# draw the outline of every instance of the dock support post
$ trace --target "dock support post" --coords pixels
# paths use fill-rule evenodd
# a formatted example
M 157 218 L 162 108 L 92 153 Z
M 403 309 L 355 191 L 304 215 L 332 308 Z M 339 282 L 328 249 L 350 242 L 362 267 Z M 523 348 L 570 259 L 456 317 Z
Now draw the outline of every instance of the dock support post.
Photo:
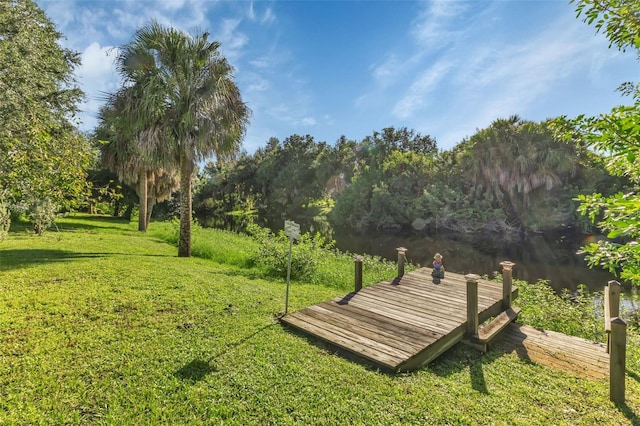
M 512 269 L 515 265 L 515 263 L 508 261 L 504 261 L 499 264 L 502 266 L 503 284 L 503 290 L 502 309 L 505 310 L 509 309 L 511 307 L 512 295 Z
M 478 284 L 477 282 L 480 277 L 474 273 L 465 275 L 467 291 L 467 330 L 466 328 L 467 337 L 477 336 L 479 327 L 478 310 Z
M 608 282 L 608 286 L 605 286 L 604 297 L 604 312 L 605 330 L 607 334 L 607 353 L 610 353 L 611 339 L 611 320 L 614 318 L 619 317 L 619 309 L 621 286 L 619 282 L 613 280 Z
M 363 256 L 358 255 L 354 257 L 355 267 L 355 292 L 357 292 L 362 289 L 363 267 Z
M 611 329 L 610 360 L 610 400 L 615 403 L 624 403 L 625 399 L 625 381 L 626 359 L 626 322 L 619 317 L 615 317 L 611 321 L 610 325 Z
M 402 277 L 404 274 L 405 261 L 406 259 L 405 254 L 407 250 L 407 249 L 403 247 L 400 247 L 396 249 L 398 253 L 398 277 Z

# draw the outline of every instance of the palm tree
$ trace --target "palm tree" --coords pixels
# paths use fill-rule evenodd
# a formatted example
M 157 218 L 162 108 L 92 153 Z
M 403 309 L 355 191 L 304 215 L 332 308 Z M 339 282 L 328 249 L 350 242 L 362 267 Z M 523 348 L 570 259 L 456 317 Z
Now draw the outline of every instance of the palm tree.
M 96 130 L 96 137 L 106 142 L 101 148 L 102 160 L 106 167 L 117 175 L 120 181 L 134 188 L 140 200 L 140 206 L 138 230 L 143 232 L 147 229 L 153 206 L 156 201 L 170 197 L 171 191 L 176 188 L 177 174 L 176 168 L 168 167 L 162 168 L 162 154 L 158 127 L 150 123 L 136 121 L 131 111 L 137 108 L 135 92 L 140 88 L 130 85 L 107 97 L 106 103 L 99 112 L 99 124 Z
M 548 192 L 564 185 L 567 179 L 575 175 L 579 166 L 579 159 L 574 148 L 567 144 L 556 139 L 545 123 L 537 123 L 523 120 L 515 114 L 507 119 L 499 119 L 493 122 L 489 128 L 481 130 L 471 138 L 464 165 L 476 190 L 476 195 L 496 202 L 502 207 L 512 220 L 520 221 L 524 213 L 530 209 L 532 196 L 541 190 Z
M 126 87 L 136 87 L 129 92 L 136 107 L 130 110 L 129 119 L 134 129 L 147 131 L 151 137 L 140 138 L 152 145 L 160 141 L 163 145 L 157 152 L 163 154 L 165 164 L 173 164 L 178 168 L 180 175 L 180 235 L 178 256 L 191 256 L 191 238 L 192 204 L 191 183 L 196 163 L 215 155 L 219 158 L 237 152 L 248 121 L 249 110 L 233 80 L 233 68 L 219 52 L 220 43 L 207 41 L 209 34 L 205 32 L 193 37 L 177 29 L 164 27 L 154 21 L 136 31 L 133 41 L 122 47 L 117 59 L 118 70 L 124 78 Z

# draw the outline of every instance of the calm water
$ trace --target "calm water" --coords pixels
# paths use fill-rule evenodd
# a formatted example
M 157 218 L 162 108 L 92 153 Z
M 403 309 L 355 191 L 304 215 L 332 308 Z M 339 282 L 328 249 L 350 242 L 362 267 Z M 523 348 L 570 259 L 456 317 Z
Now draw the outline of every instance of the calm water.
M 404 247 L 408 249 L 406 256 L 412 263 L 431 266 L 435 252 L 441 253 L 447 270 L 463 274 L 472 273 L 491 276 L 501 270 L 500 261 L 509 260 L 516 263 L 513 272 L 514 278 L 535 282 L 541 279 L 545 280 L 557 291 L 564 289 L 575 291 L 580 283 L 585 284 L 590 291 L 601 291 L 606 283 L 616 278 L 605 271 L 587 268 L 582 256 L 575 254 L 584 241 L 564 236 L 547 236 L 541 235 L 519 244 L 496 244 L 492 242 L 475 246 L 465 242 L 458 241 L 443 235 L 432 236 L 421 234 L 370 234 L 365 237 L 336 232 L 336 247 L 343 251 L 376 255 L 392 260 L 397 260 L 396 247 Z

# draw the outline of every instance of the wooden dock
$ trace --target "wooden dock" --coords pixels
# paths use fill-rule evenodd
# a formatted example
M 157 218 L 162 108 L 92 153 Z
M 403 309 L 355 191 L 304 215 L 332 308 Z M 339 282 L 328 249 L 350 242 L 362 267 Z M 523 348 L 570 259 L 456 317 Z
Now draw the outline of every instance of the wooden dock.
M 609 379 L 610 399 L 617 404 L 625 401 L 626 323 L 618 317 L 620 284 L 612 280 L 605 288 L 605 318 L 608 341 L 606 345 L 552 331 L 544 330 L 512 322 L 520 310 L 511 305 L 511 300 L 517 296 L 517 289 L 512 287 L 511 269 L 514 263 L 506 261 L 501 263 L 503 267 L 503 283 L 482 280 L 476 275 L 462 275 L 446 272 L 446 277 L 440 280 L 432 278 L 430 268 L 424 268 L 405 274 L 403 263 L 399 262 L 399 277 L 362 289 L 359 280 L 361 273 L 356 262 L 356 291 L 335 299 L 312 306 L 281 318 L 282 322 L 345 351 L 365 359 L 383 369 L 397 372 L 414 370 L 432 361 L 452 346 L 461 341 L 484 351 L 494 338 L 496 346 L 506 352 L 514 352 L 525 359 L 591 379 Z
M 505 330 L 497 346 L 506 352 L 515 352 L 522 358 L 580 376 L 591 379 L 605 380 L 609 378 L 610 368 L 610 358 L 605 344 L 594 342 L 584 339 L 552 331 L 540 329 L 520 324 L 510 324 Z
M 439 284 L 434 283 L 430 268 L 422 268 L 398 278 L 388 280 L 332 300 L 321 303 L 284 316 L 281 320 L 286 324 L 325 341 L 348 352 L 359 356 L 386 370 L 397 371 L 408 371 L 416 369 L 432 361 L 448 349 L 465 338 L 467 327 L 467 283 L 464 276 L 448 272 Z M 479 325 L 503 312 L 503 284 L 480 279 L 478 283 L 478 319 Z M 513 298 L 518 293 L 516 288 L 512 293 Z

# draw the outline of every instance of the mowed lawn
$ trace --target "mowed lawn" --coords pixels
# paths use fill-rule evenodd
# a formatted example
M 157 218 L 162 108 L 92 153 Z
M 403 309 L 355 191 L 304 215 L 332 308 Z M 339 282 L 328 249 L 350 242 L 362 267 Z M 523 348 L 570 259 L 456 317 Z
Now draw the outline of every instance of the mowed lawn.
M 59 231 L 51 230 L 39 238 L 18 227 L 0 246 L 0 424 L 384 424 L 564 424 L 605 425 L 640 424 L 640 367 L 628 364 L 627 405 L 616 406 L 609 401 L 608 382 L 586 380 L 493 350 L 485 355 L 465 347 L 456 347 L 430 365 L 412 374 L 391 375 L 336 354 L 330 349 L 282 326 L 276 317 L 284 310 L 285 282 L 261 279 L 254 270 L 197 258 L 177 258 L 177 248 L 155 236 L 152 223 L 148 234 L 137 233 L 134 225 L 102 217 L 72 216 L 58 221 Z M 289 309 L 293 311 L 345 293 L 333 287 L 292 283 Z M 247 250 L 219 238 L 220 251 Z

